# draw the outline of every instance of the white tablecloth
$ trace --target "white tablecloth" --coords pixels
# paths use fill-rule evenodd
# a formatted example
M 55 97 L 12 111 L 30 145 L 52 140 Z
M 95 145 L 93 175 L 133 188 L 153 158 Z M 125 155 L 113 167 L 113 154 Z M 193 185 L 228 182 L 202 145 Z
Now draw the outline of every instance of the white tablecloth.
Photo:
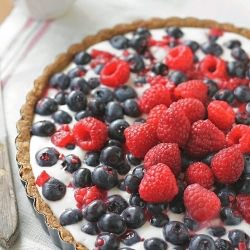
M 4 92 L 4 96 L 6 117 L 9 136 L 11 158 L 16 189 L 20 223 L 19 227 L 20 233 L 19 237 L 15 244 L 11 249 L 14 250 L 46 250 L 57 249 L 51 242 L 49 238 L 42 229 L 32 210 L 31 206 L 25 195 L 24 189 L 21 184 L 18 177 L 18 171 L 15 159 L 15 151 L 14 140 L 16 136 L 16 131 L 15 124 L 19 117 L 19 111 L 21 106 L 25 101 L 25 96 L 28 90 L 32 88 L 33 81 L 37 76 L 41 74 L 42 70 L 48 63 L 52 62 L 55 56 L 59 53 L 65 51 L 70 44 L 81 40 L 86 35 L 95 33 L 100 29 L 106 27 L 110 27 L 118 23 L 129 22 L 138 19 L 144 19 L 152 17 L 162 17 L 179 16 L 183 17 L 190 16 L 215 19 L 222 22 L 231 22 L 239 26 L 250 27 L 250 2 L 245 0 L 211 0 L 207 1 L 195 0 L 109 0 L 78 0 L 65 16 L 51 22 L 37 22 L 32 20 L 25 16 L 18 0 L 16 6 L 12 13 L 0 27 L 0 59 L 2 56 L 2 68 L 0 72 L 5 81 Z

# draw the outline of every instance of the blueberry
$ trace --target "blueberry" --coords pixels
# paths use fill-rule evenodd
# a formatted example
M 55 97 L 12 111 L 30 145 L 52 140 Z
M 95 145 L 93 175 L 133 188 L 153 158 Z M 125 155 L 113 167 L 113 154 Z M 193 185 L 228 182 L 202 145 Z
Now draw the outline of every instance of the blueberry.
M 238 47 L 234 48 L 231 51 L 231 56 L 235 59 L 242 62 L 248 62 L 249 58 L 248 60 L 248 56 L 247 54 L 242 48 Z
M 126 100 L 123 104 L 123 108 L 125 115 L 132 117 L 137 117 L 141 115 L 141 114 L 138 103 L 137 102 L 135 99 L 130 99 Z
M 106 104 L 103 102 L 99 100 L 93 99 L 88 102 L 88 106 L 89 110 L 93 116 L 95 116 L 99 117 L 103 116 L 105 112 L 105 108 Z
M 67 74 L 71 79 L 75 77 L 82 77 L 84 74 L 85 76 L 86 70 L 82 65 L 79 65 L 69 70 Z
M 70 83 L 70 78 L 66 75 L 63 73 L 57 73 L 53 75 L 50 80 L 50 86 L 55 88 L 59 88 L 63 90 L 68 88 Z
M 171 74 L 170 72 L 169 77 L 170 81 L 177 85 L 183 82 L 187 81 L 187 77 L 183 72 L 179 71 L 171 71 Z
M 226 234 L 226 229 L 222 226 L 212 226 L 214 227 L 209 227 L 208 229 L 208 233 L 213 236 L 218 237 L 220 237 Z
M 159 75 L 166 76 L 168 72 L 168 68 L 165 64 L 158 62 L 157 63 L 153 65 L 152 69 L 151 69 L 153 73 L 156 73 L 154 74 Z
M 117 166 L 117 171 L 119 175 L 125 175 L 129 173 L 127 172 L 129 172 L 131 168 L 129 164 L 125 162 L 123 162 Z
M 126 189 L 127 192 L 132 193 L 136 193 L 138 191 L 139 185 L 141 181 L 139 178 L 131 174 L 129 174 L 125 177 L 124 181 Z
M 208 154 L 204 159 L 203 157 L 202 162 L 210 166 L 212 159 L 214 155 L 212 152 L 211 154 Z
M 68 96 L 67 100 L 67 104 L 70 110 L 77 112 L 86 108 L 87 100 L 86 96 L 80 91 L 78 90 L 73 90 Z
M 119 195 L 112 195 L 108 197 L 106 201 L 107 209 L 108 213 L 109 212 L 120 214 L 128 207 L 128 203 L 127 202 L 124 198 Z
M 183 223 L 176 221 L 170 221 L 169 223 L 165 225 L 163 229 L 163 233 L 165 240 L 175 245 L 184 245 L 188 243 L 189 241 L 189 236 L 188 229 Z M 198 249 L 197 247 L 196 249 Z
M 53 119 L 56 123 L 61 124 L 67 124 L 71 123 L 72 119 L 71 115 L 69 115 L 66 111 L 62 110 L 59 110 L 55 112 L 52 116 Z
M 246 106 L 246 111 L 249 115 L 250 113 L 250 102 L 248 102 Z
M 116 146 L 110 146 L 105 148 L 101 151 L 100 158 L 100 162 L 101 162 L 105 165 L 107 165 L 111 167 L 115 168 L 122 162 L 123 158 L 123 152 L 121 148 Z
M 65 157 L 63 162 L 62 163 L 63 168 L 64 166 L 64 170 L 70 173 L 72 173 L 76 171 L 80 168 L 81 165 L 81 161 L 79 157 L 75 155 L 71 154 L 66 156 Z
M 61 225 L 64 226 L 74 224 L 82 220 L 83 218 L 83 217 L 82 213 L 80 209 L 66 209 L 60 216 L 59 218 L 60 222 Z
M 191 48 L 192 51 L 195 52 L 200 48 L 199 42 L 198 44 L 196 41 L 191 40 L 187 40 L 183 42 L 185 43 L 184 44 L 190 48 Z
M 84 118 L 89 117 L 94 115 L 90 112 L 92 111 L 87 110 L 83 110 L 78 112 L 75 114 L 75 120 L 78 121 Z
M 230 90 L 224 89 L 220 89 L 222 90 L 217 91 L 214 96 L 214 99 L 219 100 L 225 101 L 229 103 L 230 105 L 234 100 L 234 95 L 232 91 Z
M 119 87 L 114 90 L 114 95 L 116 99 L 120 102 L 124 102 L 125 100 L 137 97 L 137 95 L 135 91 L 132 87 L 125 85 L 120 87 Z
M 146 119 L 142 118 L 138 118 L 134 120 L 133 124 L 141 124 L 146 122 Z
M 97 152 L 91 151 L 93 152 L 87 152 L 84 159 L 85 164 L 89 166 L 95 167 L 100 164 L 99 163 L 100 154 L 101 153 Z
M 69 150 L 74 150 L 75 148 L 75 144 L 69 144 L 64 147 Z
M 99 166 L 95 168 L 92 173 L 92 182 L 100 188 L 103 189 L 108 190 L 112 188 L 117 185 L 118 181 L 118 176 L 116 170 L 112 169 L 111 167 L 103 166 Z
M 94 72 L 98 75 L 100 75 L 101 72 L 104 66 L 105 65 L 101 63 L 97 65 L 96 65 L 94 69 Z
M 220 239 L 220 238 L 215 241 L 216 250 L 234 250 L 234 248 L 229 241 L 222 239 Z
M 73 173 L 73 180 L 72 182 L 75 188 L 76 187 L 81 188 L 89 186 L 92 184 L 91 177 L 91 173 L 89 169 L 85 168 L 81 168 L 77 170 Z
M 118 180 L 118 183 L 117 188 L 122 191 L 126 191 L 125 188 L 124 180 L 123 179 L 119 179 L 121 180 Z
M 138 77 L 134 79 L 134 84 L 137 86 L 142 86 L 142 85 L 147 83 L 147 80 L 145 76 L 138 76 Z
M 99 234 L 96 240 L 95 245 L 96 246 L 98 250 L 119 250 L 120 241 L 119 240 L 115 234 L 111 233 L 102 233 L 100 234 Z
M 114 99 L 113 92 L 109 89 L 104 87 L 100 87 L 102 88 L 99 88 L 95 90 L 94 90 L 93 94 L 93 98 L 95 98 L 95 99 L 104 103 L 107 103 L 113 100 Z
M 66 192 L 67 187 L 66 186 L 66 185 L 57 179 L 53 178 L 50 178 L 47 182 L 46 181 L 42 187 L 42 193 L 45 198 L 50 201 L 57 201 L 63 198 Z
M 112 146 L 116 146 L 122 148 L 122 143 L 119 141 L 114 139 L 110 139 L 105 143 L 105 147 Z
M 84 51 L 77 53 L 74 58 L 74 62 L 78 65 L 83 65 L 87 64 L 91 61 L 91 57 L 90 54 Z
M 237 229 L 233 230 L 230 230 L 228 234 L 228 237 L 231 242 L 233 246 L 234 247 L 238 247 L 240 242 L 246 244 L 246 248 L 248 245 L 249 241 L 249 237 L 244 231 Z
M 135 73 L 139 73 L 140 72 L 145 68 L 145 64 L 142 56 L 141 56 L 137 54 L 131 54 L 131 56 L 130 54 L 126 60 L 129 64 L 131 72 Z
M 239 40 L 233 39 L 235 40 L 230 40 L 228 41 L 224 44 L 227 48 L 232 49 L 238 47 L 242 46 L 241 45 L 241 42 Z
M 226 187 L 222 188 L 222 189 L 218 191 L 217 195 L 221 202 L 221 204 L 223 207 L 230 206 L 231 199 L 232 201 L 236 195 L 236 194 L 232 188 L 228 187 Z
M 130 153 L 128 153 L 127 155 L 126 153 L 126 158 L 129 164 L 134 165 L 132 166 L 136 166 L 140 164 L 141 162 L 141 160 L 137 158 Z M 142 167 L 143 169 L 143 164 Z M 141 179 L 143 176 L 142 174 L 142 176 Z
M 207 54 L 216 55 L 214 56 L 219 56 L 223 53 L 223 49 L 222 48 L 219 44 L 212 42 L 207 42 L 201 45 L 201 50 L 202 48 L 203 53 Z
M 108 133 L 110 138 L 113 139 L 123 142 L 125 138 L 124 135 L 124 131 L 129 125 L 127 121 L 121 119 L 117 119 L 111 123 L 110 124 L 108 128 Z
M 82 212 L 83 216 L 87 221 L 92 222 L 96 222 L 98 221 L 100 217 L 104 215 L 106 211 L 106 207 L 105 203 L 101 200 L 95 200 L 88 204 L 88 206 L 84 208 Z
M 130 246 L 135 244 L 141 241 L 141 239 L 137 232 L 133 230 L 129 230 L 124 234 L 123 234 L 121 238 L 121 242 L 125 245 Z
M 98 228 L 96 223 L 86 222 L 88 223 L 84 223 L 81 228 L 81 231 L 87 234 L 92 235 L 98 235 L 100 231 Z
M 144 242 L 144 246 L 145 250 L 166 250 L 168 247 L 167 243 L 163 241 L 163 240 L 159 238 L 154 237 L 152 238 L 146 239 Z
M 239 61 L 231 61 L 233 62 L 228 62 L 227 67 L 228 74 L 233 77 L 237 77 L 242 78 L 245 76 L 245 67 L 244 63 L 243 63 Z
M 105 120 L 110 123 L 115 120 L 120 119 L 124 118 L 123 117 L 123 109 L 121 105 L 119 104 L 121 103 L 115 102 L 110 102 L 106 105 L 105 110 Z
M 167 203 L 147 203 L 147 208 L 150 213 L 155 214 L 155 215 L 160 214 L 165 210 L 167 209 Z
M 208 85 L 208 93 L 209 97 L 213 97 L 219 89 L 219 88 L 216 82 L 210 79 L 206 79 L 204 82 Z
M 235 96 L 238 101 L 243 102 L 249 102 L 250 100 L 250 88 L 246 86 L 239 86 L 235 88 L 234 93 Z
M 57 93 L 54 98 L 58 105 L 65 105 L 66 103 L 67 98 L 68 94 L 66 92 L 62 91 L 61 91 Z
M 36 105 L 35 112 L 36 113 L 40 115 L 45 116 L 53 114 L 58 108 L 58 106 L 57 102 L 53 99 L 49 97 L 45 97 L 41 99 L 40 99 Z
M 178 27 L 169 27 L 165 29 L 167 30 L 166 31 L 168 35 L 176 39 L 177 39 L 181 38 L 184 34 L 180 28 Z
M 184 202 L 183 199 L 183 195 L 178 194 L 169 204 L 169 207 L 172 212 L 175 213 L 179 214 L 184 212 L 185 210 Z
M 244 174 L 249 177 L 250 177 L 250 154 L 244 154 Z
M 144 212 L 144 210 L 140 207 L 136 206 L 134 207 L 129 207 L 124 210 L 121 214 L 121 216 L 126 223 L 127 227 L 130 228 L 135 229 L 140 227 L 146 222 L 146 218 Z
M 48 167 L 52 166 L 56 164 L 59 158 L 59 153 L 55 148 L 51 147 L 47 147 L 40 149 L 36 154 L 35 156 L 37 164 L 40 166 L 44 167 Z
M 223 222 L 227 225 L 237 225 L 241 223 L 242 219 L 242 217 L 240 217 L 240 216 L 233 213 L 232 208 L 228 207 L 225 207 L 224 209 L 223 207 L 220 213 L 220 216 Z
M 93 77 L 88 80 L 88 85 L 90 89 L 94 89 L 98 87 L 100 85 L 100 81 L 99 78 L 95 77 Z
M 250 176 L 246 176 L 242 177 L 242 184 L 239 190 L 239 193 L 244 194 L 250 194 Z
M 193 231 L 197 231 L 199 228 L 199 224 L 194 220 L 188 217 L 184 217 L 184 220 L 183 221 L 185 225 L 189 230 Z
M 181 158 L 183 172 L 184 171 L 188 168 L 188 166 L 194 162 L 193 160 L 188 157 L 190 156 L 186 156 L 188 155 L 182 153 Z
M 129 42 L 129 44 L 134 50 L 140 54 L 144 53 L 147 47 L 147 37 L 143 36 L 144 35 L 135 34 L 131 39 Z
M 99 219 L 98 224 L 99 229 L 104 232 L 114 233 L 119 235 L 125 232 L 126 228 L 126 224 L 122 217 L 119 215 L 115 213 L 109 213 L 105 214 Z
M 32 124 L 32 128 L 31 131 L 32 135 L 34 135 L 42 137 L 46 137 L 50 136 L 54 133 L 56 129 L 54 123 L 51 122 L 46 120 L 42 120 L 44 121 L 39 121 L 35 123 Z
M 250 114 L 246 112 L 237 112 L 236 115 L 235 120 L 237 124 L 239 124 L 250 125 Z
M 138 206 L 144 208 L 146 205 L 146 203 L 141 199 L 139 194 L 137 193 L 133 194 L 132 193 L 129 199 L 129 204 L 132 206 Z M 124 188 L 126 188 L 125 184 L 124 183 Z
M 147 37 L 151 36 L 150 30 L 144 27 L 139 27 L 135 32 L 135 34 Z
M 200 234 L 201 235 L 196 235 L 193 237 L 192 238 L 189 245 L 189 250 L 198 250 L 196 249 L 203 250 L 216 250 L 215 244 L 213 239 L 209 236 L 208 235 Z
M 151 219 L 150 220 L 150 224 L 156 227 L 162 227 L 169 222 L 169 217 L 165 214 L 160 214 L 156 215 L 153 215 Z
M 78 77 L 74 77 L 76 78 L 71 79 L 70 85 L 70 89 L 73 90 L 78 90 L 82 92 L 87 95 L 90 91 L 90 90 L 89 86 L 87 82 L 84 78 Z
M 129 40 L 124 36 L 122 35 L 118 35 L 116 36 L 115 36 L 110 39 L 110 43 L 112 46 L 113 47 L 116 49 L 124 49 L 128 48 L 129 44 Z

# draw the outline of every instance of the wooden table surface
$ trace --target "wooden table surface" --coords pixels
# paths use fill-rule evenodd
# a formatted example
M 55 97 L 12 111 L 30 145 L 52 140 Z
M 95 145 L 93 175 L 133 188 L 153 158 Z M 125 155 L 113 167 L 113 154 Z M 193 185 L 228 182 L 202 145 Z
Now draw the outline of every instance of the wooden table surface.
M 11 10 L 13 6 L 13 4 L 11 0 L 0 0 L 0 23 L 6 18 L 11 11 Z

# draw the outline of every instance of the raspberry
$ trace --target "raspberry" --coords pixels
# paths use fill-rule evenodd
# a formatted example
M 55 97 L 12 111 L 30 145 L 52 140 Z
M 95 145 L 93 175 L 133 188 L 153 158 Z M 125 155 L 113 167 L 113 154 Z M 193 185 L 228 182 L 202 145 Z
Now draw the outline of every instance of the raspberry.
M 166 63 L 170 68 L 175 70 L 186 71 L 192 68 L 193 62 L 193 55 L 192 50 L 187 46 L 183 45 L 179 45 L 175 47 L 169 50 L 169 51 L 166 58 Z
M 250 195 L 246 195 L 240 194 L 241 195 L 237 195 L 236 199 L 237 205 L 237 207 L 239 211 L 245 220 L 249 223 L 250 223 Z
M 182 111 L 173 109 L 167 109 L 162 115 L 160 119 L 160 121 L 158 125 L 157 132 L 158 139 L 162 142 L 171 143 L 177 143 L 180 147 L 184 146 L 187 142 L 189 136 L 190 128 L 191 126 L 189 121 L 185 114 Z
M 200 70 L 203 75 L 211 79 L 225 79 L 227 75 L 227 72 L 226 65 L 225 61 L 221 59 L 211 55 L 208 55 L 204 57 L 204 58 L 200 63 Z
M 199 80 L 189 80 L 191 81 L 184 82 L 180 84 L 176 87 L 174 91 L 174 97 L 175 95 L 176 99 L 189 98 L 194 98 L 199 100 L 204 103 L 205 103 L 207 99 L 208 87 L 203 81 Z
M 160 163 L 159 164 L 152 166 L 144 175 L 139 187 L 139 192 L 140 196 L 144 201 L 149 202 L 155 203 L 162 202 L 170 201 L 176 196 L 178 192 L 178 188 L 176 180 L 174 175 L 168 166 L 164 164 Z
M 235 144 L 239 144 L 241 152 L 244 153 L 250 153 L 250 127 L 246 125 L 235 125 L 227 135 L 226 137 L 227 145 L 230 146 L 234 145 Z
M 55 145 L 59 147 L 66 147 L 68 145 L 76 143 L 73 135 L 68 125 L 62 125 L 51 137 L 51 142 Z
M 160 104 L 163 104 L 167 106 L 168 107 L 171 103 L 170 94 L 168 89 L 164 86 L 160 84 L 156 85 L 155 85 L 145 91 L 139 100 L 139 105 L 142 112 L 149 113 L 150 110 L 156 106 Z
M 194 122 L 199 120 L 204 119 L 206 111 L 204 106 L 202 102 L 197 99 L 193 98 L 183 98 L 185 99 L 181 99 L 176 102 L 173 102 L 170 106 L 170 108 L 181 110 L 184 112 L 188 119 L 189 119 L 190 123 L 194 123 Z
M 195 162 L 189 166 L 185 174 L 185 177 L 188 184 L 192 184 L 197 183 L 206 188 L 211 188 L 214 182 L 213 172 L 211 170 L 207 165 L 201 162 Z
M 215 217 L 219 214 L 221 207 L 220 199 L 219 199 L 215 193 L 211 191 L 206 189 L 200 185 L 198 184 L 191 184 L 185 189 L 184 194 L 184 204 L 190 216 L 195 220 L 196 220 L 200 222 L 207 221 L 214 218 Z
M 111 60 L 114 56 L 114 55 L 108 52 L 100 50 L 94 49 L 91 51 L 91 55 L 92 59 L 91 64 L 90 64 L 92 68 L 94 68 L 98 65 L 103 64 L 105 64 Z
M 150 167 L 159 163 L 162 163 L 168 166 L 176 176 L 177 175 L 179 174 L 181 170 L 181 156 L 180 151 L 177 144 L 175 143 L 160 143 L 149 150 L 145 156 L 144 161 L 144 168 L 146 169 L 150 169 Z
M 147 118 L 147 123 L 152 125 L 157 128 L 160 118 L 163 112 L 167 110 L 167 106 L 163 104 L 161 104 L 156 106 L 152 109 L 151 109 L 149 114 Z
M 215 37 L 219 37 L 223 35 L 224 32 L 222 32 L 224 31 L 218 28 L 211 28 L 209 31 L 209 36 Z
M 244 169 L 244 160 L 243 156 L 241 152 L 237 146 L 234 146 L 220 150 L 217 154 L 216 153 L 212 159 L 211 163 L 211 167 L 215 177 L 216 178 L 218 182 L 225 184 L 235 183 L 240 177 Z
M 147 78 L 147 82 L 150 83 L 151 86 L 162 84 L 160 85 L 166 85 L 167 81 L 168 80 L 164 77 L 160 75 L 155 75 L 157 76 L 148 76 Z
M 51 178 L 49 174 L 44 170 L 44 171 L 41 172 L 41 173 L 37 178 L 35 183 L 40 187 L 44 185 L 44 183 L 45 183 Z
M 191 156 L 196 157 L 201 157 L 205 156 L 210 153 L 215 152 L 216 152 L 224 147 L 226 143 L 225 137 L 224 133 L 215 126 L 211 121 L 207 120 L 200 120 L 192 124 L 190 136 L 187 145 L 187 151 Z
M 207 109 L 208 113 L 208 119 L 218 127 L 219 129 L 224 130 L 229 130 L 232 126 L 235 121 L 235 114 L 232 108 L 227 102 L 223 101 L 216 100 L 211 102 L 210 102 Z
M 124 133 L 126 141 L 126 145 L 131 154 L 138 158 L 143 158 L 149 149 L 156 145 L 158 141 L 154 127 L 146 123 L 142 124 L 135 124 L 130 126 L 124 130 Z
M 101 71 L 100 75 L 100 79 L 103 84 L 110 87 L 117 87 L 121 85 L 122 85 L 128 81 L 130 74 L 130 68 L 128 63 L 124 61 L 120 60 L 112 60 L 105 65 Z
M 77 189 L 74 194 L 74 197 L 77 202 L 78 202 L 77 206 L 80 208 L 87 205 L 93 201 L 95 200 L 102 199 L 100 200 L 105 199 L 106 195 L 107 195 L 106 191 L 103 191 L 99 189 L 95 186 L 91 186 L 93 187 L 88 187 Z
M 95 151 L 100 150 L 106 141 L 107 139 L 107 126 L 102 122 L 92 117 L 89 117 L 82 119 L 75 124 L 73 128 L 73 132 L 76 143 L 76 144 L 84 150 L 91 151 Z

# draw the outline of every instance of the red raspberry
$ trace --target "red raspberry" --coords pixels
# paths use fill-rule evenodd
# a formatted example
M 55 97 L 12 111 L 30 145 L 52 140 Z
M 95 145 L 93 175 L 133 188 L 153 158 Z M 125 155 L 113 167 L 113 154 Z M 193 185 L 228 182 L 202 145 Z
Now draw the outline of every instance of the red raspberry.
M 156 128 L 157 128 L 160 118 L 163 113 L 163 112 L 167 110 L 167 106 L 163 104 L 161 104 L 156 106 L 152 109 L 151 109 L 149 114 L 147 118 L 147 123 L 152 125 Z
M 40 187 L 44 185 L 44 183 L 45 183 L 51 178 L 49 174 L 44 170 L 44 171 L 41 172 L 41 173 L 37 178 L 35 183 Z
M 189 119 L 190 123 L 194 123 L 194 122 L 199 120 L 204 119 L 206 111 L 204 106 L 202 102 L 197 99 L 193 98 L 183 98 L 185 99 L 181 99 L 176 102 L 173 102 L 170 106 L 170 108 L 181 110 L 184 112 L 188 119 Z
M 213 123 L 220 129 L 223 130 L 227 130 L 231 129 L 232 126 L 235 121 L 235 114 L 233 109 L 227 102 L 223 101 L 216 100 L 211 102 L 210 102 L 207 109 L 208 113 L 208 119 Z
M 74 144 L 75 142 L 75 140 L 73 134 L 70 130 L 69 126 L 67 125 L 62 125 L 51 137 L 51 142 L 55 145 L 59 147 L 66 147 L 67 145 Z
M 107 194 L 106 191 L 103 191 L 99 189 L 95 186 L 91 186 L 93 187 L 88 187 L 77 189 L 74 194 L 74 197 L 77 202 L 78 202 L 77 206 L 80 208 L 87 205 L 93 201 L 99 199 L 105 199 Z
M 224 33 L 222 29 L 216 28 L 211 28 L 209 31 L 209 36 L 215 37 L 219 37 L 223 35 L 223 33 Z
M 219 214 L 221 207 L 220 199 L 219 199 L 215 193 L 205 188 L 198 184 L 191 184 L 185 189 L 184 194 L 184 204 L 189 214 L 193 219 L 198 221 L 201 222 L 210 220 L 214 218 Z
M 149 150 L 145 156 L 144 161 L 144 168 L 146 169 L 150 169 L 150 167 L 159 163 L 162 163 L 168 166 L 176 176 L 177 175 L 179 174 L 181 170 L 181 156 L 180 151 L 177 144 L 175 143 L 160 143 Z
M 164 77 L 160 75 L 155 75 L 157 76 L 148 76 L 147 78 L 147 82 L 150 83 L 151 86 L 162 84 L 160 85 L 166 85 L 167 81 L 168 80 Z
M 174 91 L 174 97 L 175 95 L 176 99 L 189 98 L 194 98 L 199 100 L 204 103 L 205 103 L 207 99 L 208 87 L 203 81 L 199 80 L 189 80 L 191 81 L 184 82 L 180 84 L 176 87 Z
M 200 70 L 203 75 L 211 79 L 225 79 L 227 75 L 227 72 L 226 65 L 225 61 L 221 59 L 211 55 L 208 55 L 204 57 L 204 58 L 200 63 Z
M 166 63 L 170 68 L 175 70 L 186 71 L 192 68 L 193 62 L 193 55 L 192 50 L 187 46 L 183 45 L 179 45 L 175 47 L 169 50 L 169 51 L 166 58 Z
M 160 84 L 156 85 L 155 85 L 145 91 L 139 100 L 139 105 L 142 112 L 149 113 L 150 110 L 156 106 L 160 104 L 163 104 L 167 106 L 168 107 L 171 103 L 170 94 L 168 89 L 164 86 Z
M 220 150 L 217 154 L 216 153 L 212 159 L 211 163 L 211 167 L 215 177 L 216 178 L 218 182 L 225 184 L 235 183 L 240 177 L 244 169 L 244 160 L 243 156 L 241 152 L 237 146 L 234 146 Z
M 155 203 L 162 202 L 170 201 L 176 196 L 178 192 L 178 188 L 176 180 L 174 175 L 168 166 L 164 164 L 160 163 L 158 163 L 158 164 L 151 167 L 144 175 L 139 187 L 139 192 L 140 196 L 144 201 L 149 202 Z
M 169 109 L 164 112 L 161 117 L 158 125 L 157 132 L 158 139 L 162 142 L 171 143 L 177 143 L 180 147 L 184 146 L 187 142 L 189 135 L 191 126 L 189 121 L 183 111 L 172 109 L 173 108 Z
M 237 203 L 237 207 L 239 211 L 243 217 L 247 222 L 248 223 L 250 223 L 250 195 L 240 194 L 241 195 L 237 195 L 236 199 Z
M 112 60 L 105 65 L 101 71 L 100 75 L 100 79 L 103 84 L 110 87 L 117 87 L 121 85 L 122 85 L 128 81 L 130 74 L 130 68 L 128 63 L 124 61 L 120 60 Z
M 73 133 L 75 138 L 76 144 L 84 150 L 91 151 L 100 150 L 106 141 L 107 139 L 107 125 L 102 122 L 92 117 L 88 117 L 83 119 L 82 119 L 75 124 L 73 128 Z
M 149 149 L 156 145 L 158 141 L 154 127 L 146 123 L 142 124 L 134 124 L 125 129 L 124 133 L 126 141 L 126 145 L 131 154 L 138 158 L 143 158 Z
M 241 152 L 244 153 L 250 153 L 250 127 L 246 125 L 235 125 L 227 135 L 226 137 L 227 145 L 230 146 L 239 144 Z
M 207 165 L 201 162 L 195 162 L 189 166 L 185 174 L 185 177 L 188 184 L 192 184 L 197 183 L 206 188 L 211 188 L 214 182 L 213 172 L 212 171 Z
M 91 64 L 90 64 L 92 68 L 94 68 L 98 65 L 101 64 L 105 64 L 111 60 L 114 56 L 114 55 L 108 52 L 100 50 L 94 49 L 91 52 L 91 58 L 92 56 Z
M 224 147 L 226 143 L 225 137 L 224 133 L 215 126 L 211 121 L 207 120 L 200 120 L 192 124 L 190 136 L 187 145 L 187 151 L 191 156 L 196 157 L 201 157 L 205 156 L 210 153 L 215 152 L 216 152 Z
M 243 85 L 248 85 L 249 83 L 249 79 L 236 78 L 235 76 L 235 78 L 231 78 L 223 81 L 218 82 L 218 84 L 219 88 L 224 89 L 234 90 L 237 87 Z

